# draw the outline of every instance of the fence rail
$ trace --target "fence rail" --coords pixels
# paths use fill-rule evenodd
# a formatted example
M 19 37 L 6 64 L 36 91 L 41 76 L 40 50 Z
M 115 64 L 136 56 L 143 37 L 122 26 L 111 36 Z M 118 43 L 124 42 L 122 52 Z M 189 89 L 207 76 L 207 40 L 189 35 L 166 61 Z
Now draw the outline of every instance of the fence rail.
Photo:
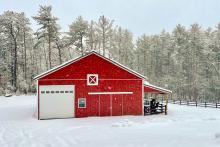
M 191 106 L 202 107 L 216 108 L 220 108 L 220 103 L 216 103 L 204 102 L 190 101 L 175 100 L 168 100 L 168 103 L 176 104 L 183 105 Z M 162 102 L 165 103 L 164 99 Z

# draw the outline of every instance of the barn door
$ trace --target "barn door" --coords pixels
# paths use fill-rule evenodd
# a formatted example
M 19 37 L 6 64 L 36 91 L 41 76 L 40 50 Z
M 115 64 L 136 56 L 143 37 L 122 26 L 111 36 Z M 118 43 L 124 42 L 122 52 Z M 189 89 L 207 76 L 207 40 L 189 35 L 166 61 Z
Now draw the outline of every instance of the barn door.
M 99 95 L 90 95 L 90 108 L 89 106 L 90 110 L 90 116 L 99 116 Z
M 134 106 L 134 102 L 132 96 L 127 94 L 126 94 L 124 95 L 123 96 L 123 115 L 133 115 L 135 110 Z
M 123 110 L 122 106 L 123 108 L 122 101 L 123 95 L 114 95 L 113 93 L 112 98 L 112 116 L 119 116 L 123 115 L 122 110 Z
M 100 95 L 100 113 L 99 111 L 101 117 L 102 116 L 111 116 L 111 109 L 110 111 L 111 107 L 110 109 L 111 104 L 110 99 L 110 95 L 108 94 L 106 95 Z
M 39 87 L 39 107 L 40 119 L 60 118 L 65 118 L 74 117 L 74 93 L 75 93 L 74 89 L 74 85 L 42 85 L 40 86 Z

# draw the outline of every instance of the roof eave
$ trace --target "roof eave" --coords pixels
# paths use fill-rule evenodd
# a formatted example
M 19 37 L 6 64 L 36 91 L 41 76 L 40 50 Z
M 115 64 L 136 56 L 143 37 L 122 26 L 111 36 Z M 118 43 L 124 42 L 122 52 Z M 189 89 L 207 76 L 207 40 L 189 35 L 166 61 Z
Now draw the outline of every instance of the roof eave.
M 130 73 L 135 75 L 140 78 L 146 80 L 148 80 L 148 78 L 131 69 L 125 66 L 120 63 L 118 63 L 118 62 L 107 58 L 97 53 L 96 51 L 92 50 L 91 52 L 86 54 L 83 56 L 75 57 L 77 58 L 68 61 L 51 69 L 34 77 L 34 78 L 32 79 L 37 80 L 43 77 L 44 77 L 52 72 L 56 71 L 75 62 L 84 58 L 92 54 L 94 54 L 104 59 L 105 60 L 106 60 L 123 69 Z
M 172 91 L 167 89 L 163 88 L 150 84 L 144 84 L 144 86 L 153 88 L 164 93 L 167 93 L 172 94 Z

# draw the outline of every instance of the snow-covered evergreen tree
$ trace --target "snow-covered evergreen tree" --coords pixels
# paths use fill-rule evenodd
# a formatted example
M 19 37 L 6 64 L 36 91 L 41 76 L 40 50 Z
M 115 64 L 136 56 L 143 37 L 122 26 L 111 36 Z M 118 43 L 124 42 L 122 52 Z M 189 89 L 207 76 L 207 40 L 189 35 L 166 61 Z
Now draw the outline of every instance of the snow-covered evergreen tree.
M 84 20 L 82 16 L 79 16 L 69 27 L 69 33 L 68 31 L 69 38 L 69 42 L 70 46 L 71 44 L 75 45 L 77 51 L 79 51 L 82 56 L 84 54 L 86 50 L 84 46 L 85 43 L 84 42 L 86 38 L 88 35 L 88 22 L 85 20 Z
M 125 65 L 143 74 L 148 77 L 150 82 L 166 88 L 165 82 L 168 86 L 167 88 L 172 90 L 174 94 L 173 97 L 177 99 L 216 101 L 220 101 L 220 23 L 214 28 L 209 28 L 205 30 L 198 24 L 193 24 L 188 27 L 183 26 L 179 24 L 170 33 L 163 30 L 160 34 L 149 35 L 143 34 L 133 41 L 133 34 L 128 30 L 119 26 L 113 25 L 113 21 L 103 15 L 99 18 L 97 22 L 93 20 L 89 22 L 80 16 L 74 20 L 70 27 L 70 31 L 61 33 L 56 17 L 52 13 L 52 6 L 40 6 L 38 14 L 33 17 L 40 26 L 34 35 L 29 20 L 24 13 L 19 13 L 11 11 L 7 11 L 0 15 L 0 94 L 15 92 L 19 93 L 36 92 L 35 83 L 33 77 L 42 72 L 73 58 L 77 55 L 82 55 L 88 50 L 96 50 L 100 53 Z
M 105 57 L 106 55 L 106 49 L 109 53 L 110 48 L 111 44 L 110 46 L 110 41 L 112 36 L 113 26 L 113 22 L 115 21 L 111 20 L 110 20 L 103 15 L 101 15 L 97 23 L 96 22 L 96 26 L 99 38 L 100 44 L 100 53 L 102 53 Z
M 47 55 L 47 57 L 45 53 L 45 59 L 47 64 L 47 69 L 51 69 L 54 65 L 52 65 L 54 61 L 53 58 L 54 49 L 52 45 L 53 42 L 54 44 L 57 40 L 58 36 L 59 27 L 57 23 L 58 18 L 54 17 L 52 14 L 52 7 L 50 6 L 41 6 L 40 4 L 40 8 L 37 15 L 33 17 L 37 22 L 40 27 L 35 34 L 37 35 L 37 41 L 38 39 L 37 45 L 43 45 L 44 51 Z

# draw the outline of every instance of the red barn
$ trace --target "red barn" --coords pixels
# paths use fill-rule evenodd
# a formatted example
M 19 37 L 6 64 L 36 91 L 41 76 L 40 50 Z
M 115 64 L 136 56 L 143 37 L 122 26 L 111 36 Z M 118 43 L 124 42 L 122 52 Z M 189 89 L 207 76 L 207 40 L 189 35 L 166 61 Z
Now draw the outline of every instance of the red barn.
M 75 117 L 102 116 L 138 115 L 143 115 L 143 108 L 144 90 L 146 77 L 128 68 L 93 51 L 83 56 L 75 59 L 74 59 L 52 69 L 35 77 L 38 81 L 37 91 L 38 95 L 38 119 L 62 118 Z

